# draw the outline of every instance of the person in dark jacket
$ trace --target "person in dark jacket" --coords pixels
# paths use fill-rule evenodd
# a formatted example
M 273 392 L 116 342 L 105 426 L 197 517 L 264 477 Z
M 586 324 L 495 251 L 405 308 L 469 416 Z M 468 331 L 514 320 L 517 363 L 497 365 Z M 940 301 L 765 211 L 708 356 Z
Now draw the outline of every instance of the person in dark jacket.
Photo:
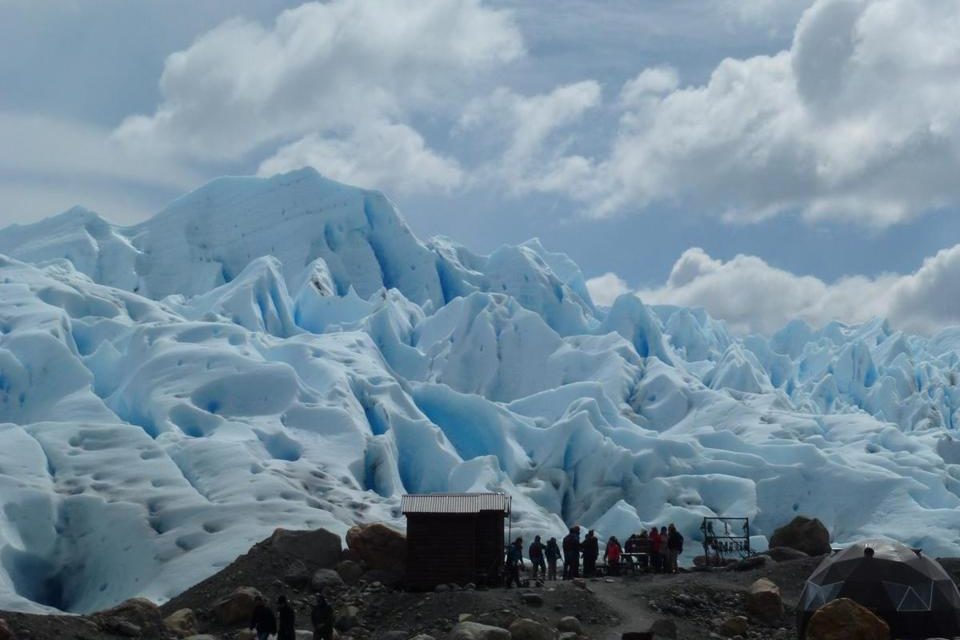
M 296 636 L 295 619 L 295 613 L 289 604 L 286 597 L 282 595 L 277 598 L 277 609 L 278 627 L 276 640 L 295 640 Z
M 264 601 L 262 597 L 258 596 L 255 600 L 255 604 L 250 623 L 249 628 L 256 631 L 258 640 L 265 640 L 277 631 L 276 619 L 274 614 Z
M 594 530 L 589 530 L 582 543 L 582 547 L 584 577 L 594 577 L 596 574 L 596 563 L 599 556 L 599 542 Z
M 666 571 L 670 573 L 678 573 L 678 557 L 682 554 L 684 538 L 678 531 L 673 523 L 668 526 L 667 538 L 668 564 Z
M 567 536 L 564 537 L 563 542 L 564 572 L 563 579 L 566 580 L 579 577 L 579 564 L 581 547 L 579 526 L 574 526 L 570 530 Z
M 556 572 L 558 560 L 562 561 L 563 557 L 555 537 L 551 537 L 546 546 L 545 553 L 548 568 L 547 579 L 555 581 L 557 578 L 557 572 Z
M 519 573 L 523 565 L 522 547 L 523 543 L 522 538 L 518 538 L 508 547 L 506 562 L 507 576 L 506 587 L 509 588 L 514 584 L 519 588 L 522 586 L 520 582 Z
M 533 569 L 533 579 L 537 581 L 538 575 L 541 581 L 546 578 L 546 565 L 544 557 L 544 552 L 545 548 L 538 534 L 531 544 L 528 551 L 528 555 L 531 561 Z
M 321 592 L 316 595 L 316 601 L 311 611 L 311 622 L 314 628 L 313 636 L 313 640 L 333 640 L 334 611 Z

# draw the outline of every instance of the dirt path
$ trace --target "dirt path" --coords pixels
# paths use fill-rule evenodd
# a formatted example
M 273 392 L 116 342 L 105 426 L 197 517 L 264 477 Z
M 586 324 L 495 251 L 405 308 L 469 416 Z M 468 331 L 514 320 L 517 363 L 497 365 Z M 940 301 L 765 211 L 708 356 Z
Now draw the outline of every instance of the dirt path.
M 598 640 L 620 640 L 622 632 L 633 631 L 647 628 L 654 619 L 647 610 L 646 603 L 634 586 L 620 578 L 612 578 L 610 583 L 604 580 L 589 583 L 590 590 L 603 602 L 616 612 L 620 620 L 619 624 L 605 632 Z

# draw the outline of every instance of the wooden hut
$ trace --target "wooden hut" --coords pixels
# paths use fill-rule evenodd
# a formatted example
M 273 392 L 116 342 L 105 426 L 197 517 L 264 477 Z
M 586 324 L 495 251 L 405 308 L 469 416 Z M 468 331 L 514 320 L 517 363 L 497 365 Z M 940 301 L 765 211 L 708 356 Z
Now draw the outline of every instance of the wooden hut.
M 455 584 L 498 585 L 504 580 L 505 525 L 511 509 L 511 497 L 501 493 L 430 494 L 406 495 L 402 497 L 401 509 L 407 520 L 406 584 L 411 589 L 431 589 L 440 584 Z

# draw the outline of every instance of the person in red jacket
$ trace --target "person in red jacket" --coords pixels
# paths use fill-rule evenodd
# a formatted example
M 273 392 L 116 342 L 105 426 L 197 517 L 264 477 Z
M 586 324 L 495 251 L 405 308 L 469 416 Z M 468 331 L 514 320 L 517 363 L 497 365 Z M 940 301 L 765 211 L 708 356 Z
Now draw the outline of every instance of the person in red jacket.
M 622 548 L 619 542 L 615 536 L 612 536 L 607 542 L 604 558 L 608 566 L 610 575 L 619 575 L 620 571 L 620 558 L 622 554 Z
M 660 534 L 657 527 L 652 527 L 649 535 L 650 545 L 650 558 L 652 567 L 655 572 L 660 572 L 662 569 L 661 557 L 660 553 L 662 541 Z

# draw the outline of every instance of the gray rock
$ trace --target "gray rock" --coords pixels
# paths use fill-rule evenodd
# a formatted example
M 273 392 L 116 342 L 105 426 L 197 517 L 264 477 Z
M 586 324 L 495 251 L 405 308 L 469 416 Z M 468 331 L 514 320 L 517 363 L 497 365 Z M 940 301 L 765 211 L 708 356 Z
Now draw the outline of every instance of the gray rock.
M 134 623 L 127 620 L 117 619 L 106 619 L 101 625 L 105 630 L 117 635 L 134 638 L 139 638 L 142 634 L 142 628 Z
M 739 635 L 742 636 L 747 632 L 748 626 L 748 619 L 744 616 L 735 616 L 725 619 L 719 629 L 720 634 L 727 638 Z
M 307 586 L 311 580 L 311 573 L 308 567 L 300 560 L 293 560 L 284 572 L 282 579 L 288 586 L 299 588 Z
M 294 531 L 282 529 L 276 529 L 268 542 L 277 550 L 284 554 L 316 566 L 331 568 L 341 559 L 342 545 L 341 539 L 338 535 L 323 529 L 311 531 Z
M 523 618 L 514 621 L 509 628 L 510 637 L 514 640 L 554 640 L 556 635 L 554 630 L 547 626 L 533 620 Z
M 670 619 L 663 618 L 654 621 L 650 627 L 649 631 L 653 632 L 654 636 L 658 638 L 673 639 L 677 638 L 677 630 L 676 623 Z
M 769 557 L 777 562 L 784 562 L 810 557 L 807 553 L 799 550 L 787 547 L 773 547 L 761 554 Z
M 733 568 L 737 571 L 745 571 L 757 569 L 766 566 L 768 560 L 773 560 L 764 555 L 758 555 L 745 558 L 736 563 Z
M 784 609 L 779 587 L 768 579 L 762 578 L 754 582 L 748 589 L 745 600 L 745 608 L 750 617 L 765 623 L 772 623 L 780 620 L 784 613 Z
M 357 607 L 350 605 L 341 610 L 336 617 L 335 624 L 335 628 L 341 631 L 348 631 L 359 626 L 359 610 Z
M 337 564 L 335 569 L 345 584 L 349 585 L 353 585 L 357 584 L 364 573 L 364 569 L 357 563 L 351 560 L 344 560 Z
M 180 637 L 195 635 L 197 630 L 197 619 L 192 609 L 184 608 L 176 611 L 164 619 L 164 626 L 172 633 Z
M 449 637 L 452 640 L 512 640 L 511 632 L 502 628 L 471 622 L 461 622 L 453 628 Z
M 565 616 L 558 621 L 557 628 L 561 632 L 571 632 L 578 635 L 583 633 L 582 625 L 579 619 L 573 616 Z
M 339 588 L 344 586 L 344 582 L 338 573 L 331 569 L 318 569 L 313 575 L 311 579 L 311 586 L 314 590 L 319 592 L 329 588 Z
M 543 600 L 542 596 L 536 593 L 530 592 L 525 592 L 520 595 L 521 599 L 523 603 L 529 606 L 538 607 L 543 605 Z

